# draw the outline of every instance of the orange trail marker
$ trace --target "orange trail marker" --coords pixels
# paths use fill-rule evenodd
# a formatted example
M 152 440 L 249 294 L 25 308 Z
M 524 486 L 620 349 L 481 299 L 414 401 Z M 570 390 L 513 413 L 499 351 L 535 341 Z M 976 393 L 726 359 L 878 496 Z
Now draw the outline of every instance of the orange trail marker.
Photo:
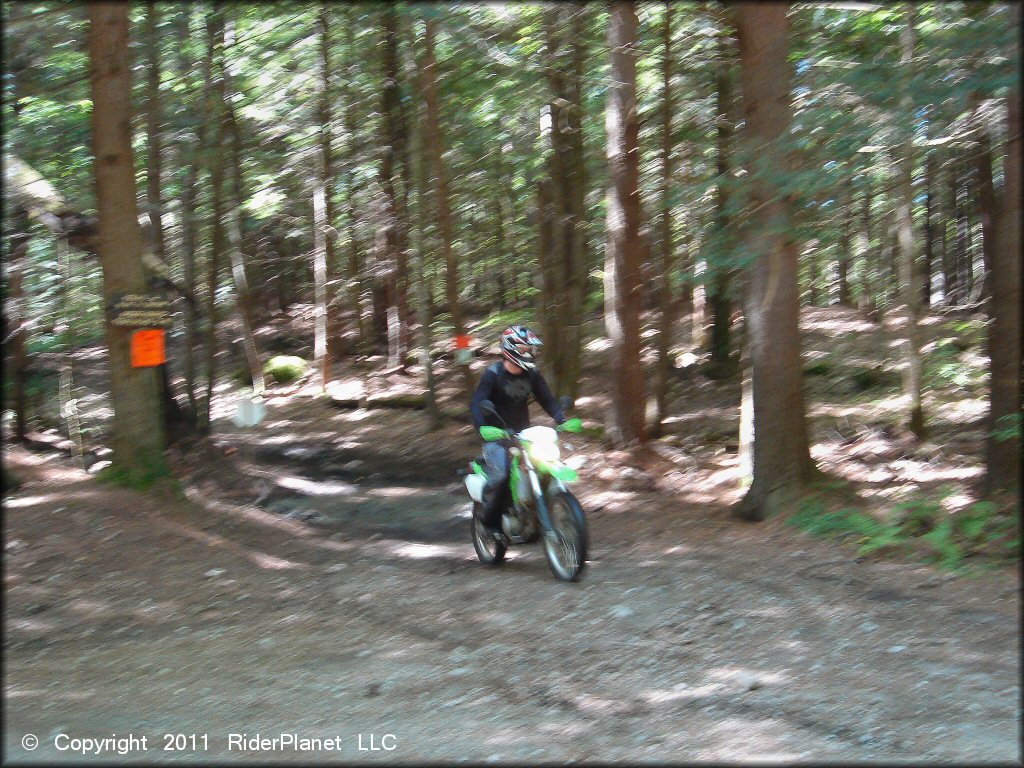
M 158 366 L 166 362 L 164 339 L 164 331 L 159 329 L 147 329 L 134 332 L 131 337 L 130 356 L 132 368 Z

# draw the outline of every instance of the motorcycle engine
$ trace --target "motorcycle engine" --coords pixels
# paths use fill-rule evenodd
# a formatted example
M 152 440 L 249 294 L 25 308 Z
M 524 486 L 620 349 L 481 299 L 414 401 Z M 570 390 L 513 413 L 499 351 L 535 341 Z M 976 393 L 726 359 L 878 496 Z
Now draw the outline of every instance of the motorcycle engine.
M 513 537 L 518 537 L 522 530 L 522 525 L 516 514 L 512 513 L 502 515 L 501 525 L 502 529 L 506 536 Z

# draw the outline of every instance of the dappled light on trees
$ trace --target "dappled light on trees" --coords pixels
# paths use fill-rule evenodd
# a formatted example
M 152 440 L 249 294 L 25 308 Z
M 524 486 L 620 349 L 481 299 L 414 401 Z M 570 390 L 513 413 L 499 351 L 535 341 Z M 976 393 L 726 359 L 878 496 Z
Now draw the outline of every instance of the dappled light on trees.
M 300 722 L 334 727 L 323 702 L 363 728 L 397 733 L 396 759 L 529 762 L 684 760 L 1009 762 L 1019 758 L 1017 636 L 1020 549 L 1021 325 L 1019 3 L 326 3 L 65 3 L 3 2 L 3 414 L 8 746 L 40 733 L 39 761 L 69 760 L 43 734 L 203 722 L 222 733 Z M 506 562 L 486 569 L 470 535 L 477 518 L 462 472 L 482 450 L 467 409 L 472 384 L 499 358 L 500 331 L 519 323 L 544 339 L 536 364 L 582 430 L 558 435 L 561 481 L 578 497 L 589 531 L 582 584 L 552 580 L 547 552 L 573 554 L 567 537 L 511 542 Z M 522 520 L 561 493 L 551 473 Z M 210 742 L 213 759 L 242 757 Z M 342 760 L 367 757 L 347 741 Z M 531 402 L 533 425 L 552 422 Z

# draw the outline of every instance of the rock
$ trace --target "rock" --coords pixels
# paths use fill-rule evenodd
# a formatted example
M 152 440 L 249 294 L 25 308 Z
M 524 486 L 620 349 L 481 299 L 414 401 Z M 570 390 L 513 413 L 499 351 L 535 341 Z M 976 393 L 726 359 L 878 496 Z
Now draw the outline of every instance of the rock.
M 342 465 L 342 469 L 349 472 L 354 472 L 359 470 L 363 468 L 366 464 L 363 460 L 352 460 Z
M 307 460 L 316 458 L 321 455 L 323 451 L 321 449 L 301 446 L 287 447 L 280 453 L 287 458 L 297 460 Z
M 879 625 L 869 621 L 865 621 L 859 625 L 859 630 L 866 632 L 871 632 L 875 631 L 879 629 Z
M 897 654 L 902 652 L 906 650 L 906 646 L 902 645 L 896 645 L 887 649 L 887 653 L 893 654 Z
M 270 649 L 275 647 L 276 641 L 272 638 L 263 638 L 258 641 L 257 645 L 261 648 L 266 649 Z
M 5 544 L 5 549 L 11 551 L 16 551 L 23 548 L 25 545 L 23 541 L 17 539 L 13 539 Z
M 337 563 L 328 567 L 327 570 L 328 573 L 334 573 L 343 570 L 348 567 L 346 563 Z
M 627 606 L 619 605 L 612 608 L 609 612 L 614 618 L 626 618 L 633 615 L 634 611 Z
M 751 691 L 762 688 L 764 684 L 757 676 L 750 673 L 742 672 L 736 676 L 736 681 L 744 690 Z
M 737 619 L 732 623 L 732 627 L 733 631 L 742 629 L 746 626 L 746 622 L 741 619 Z
M 222 568 L 214 568 L 204 573 L 204 578 L 215 578 L 220 576 L 227 572 Z

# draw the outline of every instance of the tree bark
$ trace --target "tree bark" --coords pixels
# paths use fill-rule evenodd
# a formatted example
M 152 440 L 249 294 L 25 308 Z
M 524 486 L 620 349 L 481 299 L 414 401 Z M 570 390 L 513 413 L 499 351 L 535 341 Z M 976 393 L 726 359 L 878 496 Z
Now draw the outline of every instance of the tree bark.
M 841 183 L 842 188 L 840 193 L 842 218 L 838 257 L 837 262 L 837 299 L 840 306 L 850 306 L 852 302 L 849 280 L 849 271 L 853 256 L 852 249 L 853 234 L 852 229 L 852 222 L 854 218 L 854 204 L 852 174 L 847 174 L 845 178 Z
M 662 25 L 662 59 L 661 64 L 662 88 L 661 135 L 661 207 L 659 247 L 660 251 L 660 262 L 658 290 L 658 333 L 656 341 L 656 371 L 654 381 L 654 399 L 653 418 L 650 425 L 650 437 L 658 437 L 662 434 L 663 422 L 667 414 L 667 397 L 671 360 L 669 355 L 675 318 L 673 311 L 672 276 L 674 265 L 674 248 L 672 228 L 672 182 L 673 170 L 672 153 L 674 144 L 672 134 L 672 118 L 674 111 L 672 84 L 673 55 L 672 46 L 672 4 L 665 4 Z
M 1022 368 L 1021 277 L 1021 92 L 1019 78 L 1007 97 L 1007 139 L 1003 187 L 992 256 L 991 311 L 988 340 L 990 363 L 990 399 L 984 489 L 990 495 L 1006 491 L 1011 499 L 1017 494 L 1017 508 L 1019 504 L 1021 462 L 1022 400 L 1021 375 Z M 1020 29 L 1022 7 L 1014 5 L 1015 28 Z M 1016 59 L 1020 57 L 1019 38 L 1016 47 Z
M 434 210 L 440 239 L 441 259 L 444 265 L 446 297 L 454 333 L 458 336 L 467 333 L 459 298 L 459 265 L 453 246 L 453 235 L 447 172 L 443 162 L 445 138 L 441 131 L 436 85 L 436 68 L 434 46 L 437 21 L 431 17 L 425 23 L 423 74 L 423 91 L 426 108 L 426 123 L 424 129 L 426 148 L 429 158 L 431 181 L 434 191 Z M 461 386 L 468 398 L 471 385 L 468 366 L 462 366 Z
M 432 342 L 431 336 L 432 304 L 426 281 L 424 266 L 424 256 L 427 250 L 427 231 L 432 212 L 427 188 L 429 155 L 428 146 L 436 136 L 437 124 L 432 124 L 426 113 L 427 80 L 433 84 L 435 63 L 433 19 L 425 23 L 423 46 L 418 65 L 418 91 L 425 96 L 418 104 L 420 116 L 416 123 L 416 188 L 418 242 L 411 252 L 417 302 L 417 317 L 419 328 L 419 362 L 424 371 L 425 404 L 428 420 L 428 429 L 435 430 L 441 426 L 441 417 L 438 409 L 435 379 L 430 351 Z
M 734 119 L 734 100 L 732 82 L 732 60 L 730 48 L 730 35 L 723 15 L 717 41 L 717 60 L 715 74 L 717 108 L 716 125 L 717 147 L 716 158 L 718 179 L 714 224 L 723 257 L 730 247 L 730 239 L 727 234 L 727 215 L 729 175 L 733 164 L 731 157 Z M 712 264 L 714 278 L 707 284 L 706 299 L 711 316 L 711 332 L 709 343 L 712 368 L 716 376 L 727 377 L 735 371 L 735 364 L 730 358 L 730 338 L 732 307 L 731 286 L 734 270 L 723 264 Z
M 348 57 L 346 64 L 348 76 L 341 78 L 342 91 L 341 98 L 344 108 L 343 122 L 346 139 L 344 169 L 344 199 L 347 246 L 347 278 L 346 283 L 348 302 L 355 321 L 356 340 L 355 349 L 365 354 L 370 353 L 373 338 L 371 301 L 366 288 L 366 277 L 363 273 L 363 262 L 356 225 L 357 217 L 354 190 L 356 181 L 354 171 L 357 162 L 356 147 L 356 117 L 357 95 L 349 83 L 360 63 L 357 57 L 355 43 L 353 6 L 346 4 L 343 25 L 345 32 L 343 49 Z
M 586 182 L 582 122 L 582 81 L 587 52 L 585 43 L 587 11 L 581 3 L 546 6 L 544 21 L 545 70 L 547 74 L 548 98 L 541 115 L 541 139 L 544 145 L 546 179 L 542 182 L 547 203 L 541 210 L 541 225 L 550 236 L 540 253 L 544 271 L 540 318 L 545 342 L 544 364 L 555 392 L 575 398 L 578 393 L 582 341 L 581 337 L 582 315 L 588 271 L 585 198 Z
M 162 164 L 161 159 L 161 107 L 160 90 L 161 66 L 159 38 L 156 28 L 158 20 L 158 9 L 154 0 L 146 0 L 145 35 L 148 55 L 146 100 L 147 172 L 147 205 L 151 226 L 154 255 L 162 261 L 166 258 L 166 253 L 161 212 L 163 207 L 161 187 Z
M 333 197 L 328 192 L 332 185 L 333 175 L 333 162 L 331 148 L 331 120 L 329 10 L 328 4 L 321 2 L 317 19 L 319 36 L 319 90 L 317 103 L 318 143 L 319 153 L 316 164 L 313 198 L 313 222 L 314 238 L 313 261 L 314 289 L 314 367 L 317 372 L 320 391 L 325 393 L 330 377 L 330 360 L 328 338 L 328 299 L 329 268 L 334 265 L 333 239 L 330 235 L 330 227 L 334 220 Z
M 128 51 L 128 5 L 120 3 L 96 3 L 88 4 L 89 28 L 89 47 L 92 101 L 91 123 L 99 230 L 99 252 L 103 273 L 103 303 L 108 309 L 123 295 L 145 293 L 147 288 L 142 259 L 142 241 L 138 218 L 130 129 L 131 105 L 130 65 Z M 157 376 L 154 368 L 132 368 L 130 357 L 130 340 L 133 330 L 114 325 L 108 313 L 105 332 L 108 349 L 114 417 L 111 443 L 113 467 L 133 483 L 144 484 L 167 472 L 164 456 L 164 425 L 161 417 Z
M 610 182 L 607 199 L 605 275 L 605 326 L 611 345 L 612 406 L 609 415 L 608 433 L 615 445 L 626 446 L 645 442 L 644 415 L 644 380 L 640 360 L 641 245 L 640 240 L 639 150 L 638 141 L 639 126 L 636 101 L 636 66 L 638 21 L 633 3 L 616 0 L 611 3 L 607 34 L 611 65 L 611 82 L 607 91 L 606 116 L 607 151 Z
M 404 150 L 404 135 L 400 115 L 400 99 L 398 73 L 398 43 L 397 16 L 393 7 L 387 7 L 382 11 L 383 81 L 382 95 L 383 141 L 379 178 L 383 194 L 383 229 L 378 245 L 380 283 L 380 300 L 385 310 L 387 333 L 388 365 L 394 367 L 404 364 L 402 319 L 403 315 L 400 291 L 400 272 L 404 246 L 404 224 L 396 178 L 399 174 L 396 167 L 401 161 Z
M 794 509 L 804 486 L 814 470 L 809 453 L 802 388 L 799 327 L 798 250 L 791 238 L 791 204 L 778 185 L 791 170 L 785 145 L 791 118 L 790 89 L 791 75 L 787 61 L 787 3 L 737 3 L 736 7 L 741 68 L 742 100 L 746 126 L 743 137 L 744 157 L 748 158 L 752 212 L 750 225 L 745 234 L 745 244 L 754 261 L 747 270 L 745 313 L 751 362 L 754 443 L 752 485 L 734 512 L 741 519 L 761 520 L 780 512 Z
M 199 158 L 205 139 L 205 117 L 202 113 L 206 105 L 207 95 L 204 91 L 199 102 L 192 97 L 189 81 L 194 64 L 188 53 L 191 36 L 189 21 L 191 17 L 191 6 L 178 9 L 177 19 L 178 57 L 177 61 L 178 77 L 187 84 L 188 92 L 186 103 L 189 109 L 200 111 L 200 117 L 193 132 L 182 131 L 177 153 L 179 166 L 183 169 L 180 188 L 181 228 L 180 248 L 184 287 L 195 297 L 196 291 L 196 278 L 195 271 L 197 244 L 196 218 L 198 202 L 197 183 Z M 195 341 L 196 331 L 196 311 L 192 302 L 186 302 L 183 311 L 183 363 L 186 392 L 193 426 L 197 426 L 198 405 L 196 391 Z M 206 57 L 203 62 L 203 89 L 209 88 L 210 59 Z
M 919 441 L 925 436 L 925 422 L 922 403 L 922 373 L 920 317 L 920 273 L 916 266 L 916 248 L 912 215 L 914 195 L 913 179 L 914 157 L 912 134 L 908 133 L 902 142 L 898 168 L 899 200 L 897 206 L 897 227 L 899 250 L 900 295 L 904 306 L 905 324 L 904 332 L 905 366 L 903 372 L 904 393 L 910 405 L 907 427 Z M 904 8 L 904 26 L 901 32 L 901 63 L 906 84 L 902 99 L 902 114 L 912 114 L 913 102 L 909 84 L 912 76 L 915 39 L 915 6 L 907 4 Z
M 228 232 L 229 254 L 235 294 L 235 301 L 242 327 L 243 348 L 253 384 L 253 395 L 260 396 L 265 389 L 265 381 L 253 331 L 254 323 L 252 301 L 246 274 L 241 222 L 244 197 L 242 174 L 242 145 L 240 128 L 232 101 L 226 99 L 224 106 L 232 159 L 231 178 L 231 205 L 228 217 Z M 225 65 L 223 75 L 226 90 L 230 93 L 230 78 L 227 59 L 235 38 L 233 21 L 226 25 L 224 45 Z
M 215 128 L 207 133 L 208 140 L 203 149 L 205 164 L 209 171 L 210 203 L 210 244 L 206 278 L 205 313 L 207 324 L 204 341 L 205 355 L 204 363 L 206 384 L 202 410 L 199 420 L 201 432 L 209 433 L 212 425 L 212 400 L 216 374 L 217 325 L 216 298 L 225 243 L 225 230 L 224 147 L 227 128 L 224 105 L 225 101 L 223 27 L 224 29 L 223 9 L 216 8 L 206 18 L 207 56 L 211 63 L 208 86 L 203 89 L 207 96 L 205 114 L 207 124 Z
M 15 439 L 20 442 L 25 441 L 28 433 L 28 403 L 26 395 L 26 383 L 28 362 L 26 348 L 28 319 L 26 309 L 26 299 L 24 291 L 24 276 L 27 265 L 27 252 L 30 239 L 30 223 L 27 211 L 23 208 L 15 208 L 7 223 L 10 229 L 8 243 L 9 255 L 4 264 L 4 275 L 6 286 L 3 338 L 6 358 L 9 362 L 13 396 Z
M 934 152 L 929 152 L 926 158 L 925 169 L 925 210 L 924 233 L 924 255 L 922 267 L 922 273 L 923 281 L 921 295 L 922 306 L 927 308 L 931 305 L 934 262 L 934 248 L 935 230 L 933 218 L 934 212 L 934 188 L 936 181 Z

